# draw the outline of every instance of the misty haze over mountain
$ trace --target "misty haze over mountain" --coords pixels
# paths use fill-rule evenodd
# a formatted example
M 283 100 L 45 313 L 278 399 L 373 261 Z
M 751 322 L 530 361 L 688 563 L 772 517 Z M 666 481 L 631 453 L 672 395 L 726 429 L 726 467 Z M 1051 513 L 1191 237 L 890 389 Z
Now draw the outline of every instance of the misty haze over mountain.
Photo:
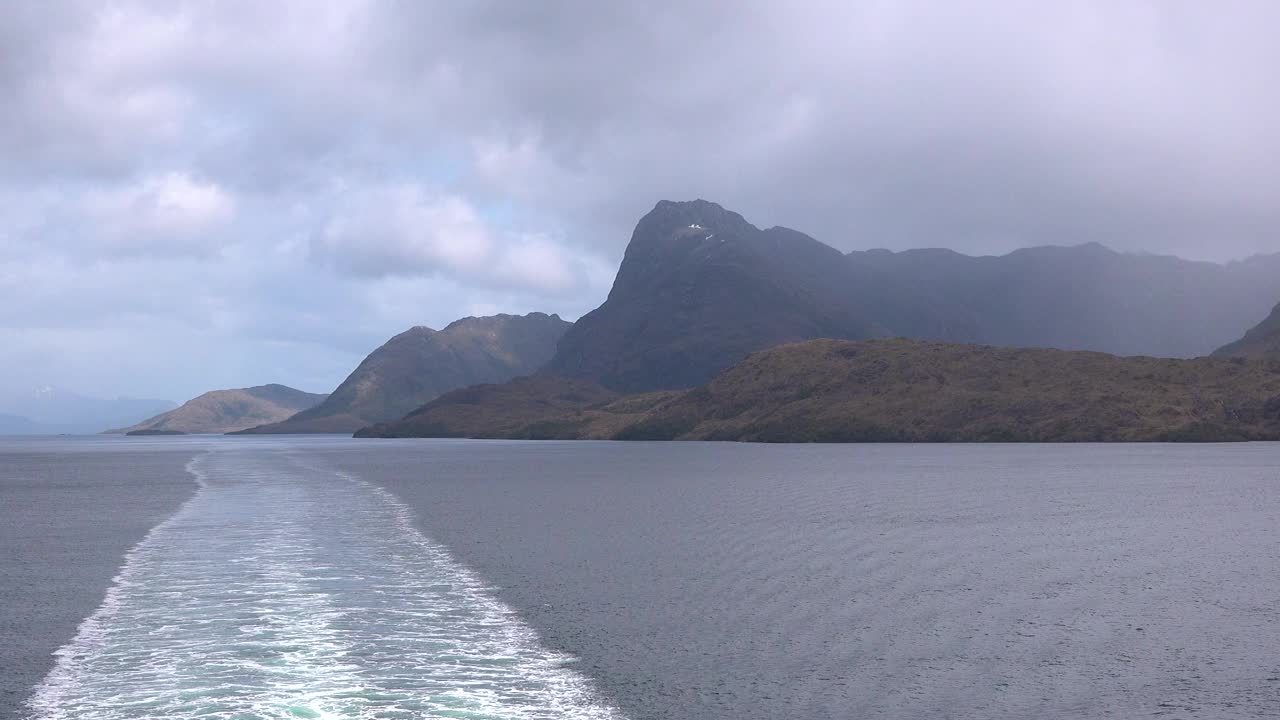
M 176 404 L 167 400 L 129 398 L 125 397 L 110 399 L 88 396 L 56 387 L 44 385 L 21 391 L 0 394 L 0 434 L 91 434 L 122 425 L 130 425 L 143 419 L 175 408 Z

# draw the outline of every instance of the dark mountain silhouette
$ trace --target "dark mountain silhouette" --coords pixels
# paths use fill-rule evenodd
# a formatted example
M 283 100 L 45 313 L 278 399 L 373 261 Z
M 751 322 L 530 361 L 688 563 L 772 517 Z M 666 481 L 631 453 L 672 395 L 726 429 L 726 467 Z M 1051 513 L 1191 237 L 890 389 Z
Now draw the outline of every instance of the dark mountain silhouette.
M 622 393 L 698 385 L 752 352 L 783 343 L 815 338 L 862 339 L 888 336 L 1013 346 L 1049 347 L 1171 357 L 1202 356 L 1246 331 L 1248 318 L 1260 316 L 1280 294 L 1280 254 L 1222 265 L 1157 256 L 1116 253 L 1100 245 L 1031 248 L 996 257 L 971 257 L 947 250 L 869 251 L 844 254 L 799 232 L 779 227 L 761 230 L 712 202 L 661 202 L 638 223 L 606 303 L 579 320 L 565 336 L 545 373 L 593 380 Z
M 624 392 L 696 385 L 753 351 L 776 344 L 814 337 L 874 337 L 887 333 L 847 291 L 848 278 L 842 253 L 803 234 L 783 228 L 759 229 L 714 203 L 699 201 L 680 203 L 662 201 L 638 223 L 606 303 L 580 319 L 562 340 L 547 373 L 595 380 Z
M 400 418 L 408 412 L 450 390 L 482 383 L 502 382 L 534 372 L 552 357 L 558 340 L 571 325 L 554 314 L 532 313 L 523 316 L 503 315 L 461 318 L 440 331 L 417 326 L 396 336 L 370 354 L 325 401 L 282 422 L 251 428 L 245 433 L 348 433 L 370 424 Z
M 1277 305 L 1263 321 L 1246 332 L 1243 338 L 1218 349 L 1214 354 L 1220 356 L 1254 356 L 1274 354 L 1280 353 L 1280 305 Z
M 136 435 L 184 434 L 193 433 L 225 433 L 286 419 L 299 411 L 313 407 L 325 399 L 327 395 L 308 393 L 278 384 L 269 384 L 255 387 L 210 391 L 190 400 L 179 407 L 132 426 L 106 432 Z

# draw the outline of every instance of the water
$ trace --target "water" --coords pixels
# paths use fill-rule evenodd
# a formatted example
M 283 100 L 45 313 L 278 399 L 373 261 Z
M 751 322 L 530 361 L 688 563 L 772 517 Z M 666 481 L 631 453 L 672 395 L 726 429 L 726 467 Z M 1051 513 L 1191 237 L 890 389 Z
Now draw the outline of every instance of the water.
M 35 718 L 487 717 L 765 720 L 775 718 L 1245 718 L 1280 717 L 1280 446 L 770 446 L 667 444 L 362 441 L 323 439 L 192 439 L 187 442 L 201 487 L 192 499 L 133 550 L 105 602 L 63 649 L 30 705 Z
M 83 625 L 77 637 L 58 653 L 58 664 L 30 702 L 36 718 L 143 718 L 609 718 L 614 712 L 595 698 L 586 680 L 565 666 L 568 659 L 541 647 L 535 633 L 487 593 L 482 581 L 412 527 L 408 509 L 385 491 L 346 474 L 312 466 L 294 453 L 223 448 L 193 459 L 188 469 L 199 478 L 201 490 L 171 519 L 156 528 L 130 555 L 102 607 Z

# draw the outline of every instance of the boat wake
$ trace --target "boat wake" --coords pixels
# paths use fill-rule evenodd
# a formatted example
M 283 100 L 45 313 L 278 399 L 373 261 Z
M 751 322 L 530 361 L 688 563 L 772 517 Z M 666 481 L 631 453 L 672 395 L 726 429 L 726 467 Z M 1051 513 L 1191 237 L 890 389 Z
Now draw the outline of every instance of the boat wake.
M 410 510 L 385 491 L 345 473 L 307 465 L 297 454 L 271 448 L 228 448 L 202 454 L 188 466 L 202 486 L 196 495 L 129 553 L 102 606 L 82 624 L 77 636 L 57 653 L 57 664 L 30 700 L 31 716 L 42 719 L 191 718 L 547 718 L 619 718 L 621 714 L 598 697 L 586 678 L 568 666 L 572 659 L 542 646 L 535 632 L 489 593 L 481 580 L 413 526 Z

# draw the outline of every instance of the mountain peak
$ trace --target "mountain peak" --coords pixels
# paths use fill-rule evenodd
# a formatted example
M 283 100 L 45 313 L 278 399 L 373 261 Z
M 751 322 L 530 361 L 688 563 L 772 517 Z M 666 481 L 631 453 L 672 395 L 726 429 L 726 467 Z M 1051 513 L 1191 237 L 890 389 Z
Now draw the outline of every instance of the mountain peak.
M 682 230 L 707 231 L 701 234 L 724 232 L 739 234 L 745 231 L 757 231 L 755 227 L 746 221 L 740 214 L 727 210 L 716 203 L 701 199 L 689 201 L 660 200 L 651 211 L 641 218 L 635 230 L 632 241 L 668 236 L 674 232 Z M 686 236 L 700 233 L 680 233 Z
M 762 231 L 739 215 L 705 199 L 682 202 L 661 201 L 638 222 L 605 304 L 580 319 L 562 340 L 548 373 L 593 379 L 615 390 L 636 391 L 696 385 L 749 353 L 774 344 L 813 337 L 869 337 L 883 333 L 862 318 L 860 310 L 845 300 L 844 258 L 840 252 L 800 232 L 779 226 Z

